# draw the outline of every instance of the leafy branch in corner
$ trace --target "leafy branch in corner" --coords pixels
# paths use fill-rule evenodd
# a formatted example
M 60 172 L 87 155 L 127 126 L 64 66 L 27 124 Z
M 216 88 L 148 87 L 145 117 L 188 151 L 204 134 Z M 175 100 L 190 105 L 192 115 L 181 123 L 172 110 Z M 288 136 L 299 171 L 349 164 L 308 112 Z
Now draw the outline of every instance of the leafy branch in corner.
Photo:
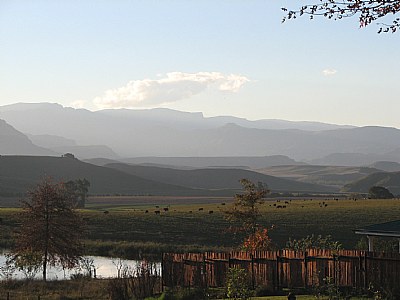
M 320 2 L 303 6 L 296 10 L 290 10 L 286 8 L 281 8 L 287 15 L 283 18 L 282 22 L 296 18 L 307 14 L 312 19 L 316 16 L 320 16 L 334 20 L 339 20 L 350 17 L 358 16 L 360 27 L 365 27 L 376 21 L 378 21 L 387 16 L 392 15 L 394 16 L 393 20 L 388 24 L 384 22 L 377 22 L 380 27 L 377 33 L 387 32 L 391 32 L 393 33 L 400 29 L 400 17 L 395 17 L 400 11 L 400 0 L 318 0 Z

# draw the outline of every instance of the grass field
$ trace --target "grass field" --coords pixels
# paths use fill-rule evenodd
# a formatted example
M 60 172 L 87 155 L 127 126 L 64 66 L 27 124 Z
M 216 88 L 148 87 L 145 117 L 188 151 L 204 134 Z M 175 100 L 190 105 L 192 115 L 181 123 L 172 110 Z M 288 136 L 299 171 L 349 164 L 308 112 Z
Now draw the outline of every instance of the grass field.
M 161 197 L 97 197 L 89 199 L 86 210 L 80 211 L 87 225 L 85 234 L 87 254 L 116 255 L 133 257 L 139 253 L 146 253 L 159 254 L 166 251 L 227 250 L 239 244 L 242 237 L 234 235 L 226 230 L 230 224 L 224 219 L 224 212 L 231 204 L 232 198 L 211 198 L 187 197 L 183 198 Z M 261 206 L 261 223 L 266 226 L 275 226 L 271 233 L 271 237 L 278 247 L 283 247 L 289 238 L 301 238 L 311 234 L 331 235 L 333 239 L 339 241 L 348 249 L 352 249 L 361 237 L 352 232 L 357 228 L 371 224 L 384 222 L 398 219 L 400 215 L 400 200 L 356 200 L 313 199 L 277 200 L 266 200 Z M 18 208 L 0 208 L 0 247 L 12 247 L 12 232 L 18 226 L 17 217 Z M 286 206 L 286 208 L 277 208 L 277 206 Z M 155 211 L 161 212 L 156 215 Z

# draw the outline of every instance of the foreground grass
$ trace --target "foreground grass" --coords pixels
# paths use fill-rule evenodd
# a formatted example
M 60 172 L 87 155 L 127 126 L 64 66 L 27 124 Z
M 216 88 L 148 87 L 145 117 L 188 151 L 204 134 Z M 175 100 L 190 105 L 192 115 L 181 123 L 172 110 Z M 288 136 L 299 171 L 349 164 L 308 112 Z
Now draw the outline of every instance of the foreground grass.
M 230 224 L 224 219 L 224 211 L 229 208 L 231 199 L 215 198 L 209 200 L 205 198 L 175 199 L 158 197 L 142 199 L 135 198 L 131 201 L 125 197 L 109 197 L 89 200 L 87 209 L 79 211 L 87 224 L 85 233 L 87 254 L 131 257 L 147 253 L 158 256 L 163 252 L 218 251 L 229 250 L 239 244 L 242 237 L 226 231 Z M 266 227 L 275 226 L 271 233 L 271 237 L 278 247 L 283 247 L 289 238 L 302 238 L 312 234 L 331 235 L 333 239 L 339 241 L 348 249 L 354 248 L 361 237 L 353 233 L 355 229 L 371 224 L 396 220 L 400 214 L 400 200 L 362 200 L 303 199 L 297 200 L 268 200 L 261 207 L 260 223 Z M 18 209 L 0 208 L 0 247 L 7 248 L 12 247 L 12 233 L 18 226 Z M 287 208 L 276 208 L 280 205 Z M 156 215 L 155 211 L 161 212 Z
M 109 299 L 107 288 L 108 282 L 107 280 L 71 280 L 67 281 L 52 281 L 48 282 L 34 281 L 29 282 L 23 281 L 0 282 L 0 299 L 11 299 L 19 299 L 23 300 L 32 299 L 50 300 L 69 299 L 93 299 L 104 300 Z
M 106 300 L 110 299 L 109 292 L 109 279 L 85 279 L 78 280 L 56 281 L 43 282 L 39 281 L 0 281 L 0 299 L 27 300 L 35 300 L 39 299 L 44 300 L 58 300 L 62 299 L 69 300 L 75 299 L 98 300 Z M 229 300 L 229 298 L 224 298 L 224 288 L 209 290 L 212 299 L 224 299 Z M 287 295 L 281 296 L 250 297 L 251 300 L 287 300 Z M 190 299 L 187 297 L 183 297 L 180 290 L 169 294 L 168 299 Z M 297 300 L 314 300 L 318 298 L 314 295 L 309 294 L 307 295 L 296 295 Z M 363 299 L 371 299 L 370 297 L 357 297 L 345 298 L 354 300 Z M 161 287 L 156 287 L 155 293 L 160 295 L 161 291 Z M 323 300 L 329 299 L 329 297 L 319 295 L 318 299 Z M 164 299 L 161 297 L 155 296 L 150 299 Z

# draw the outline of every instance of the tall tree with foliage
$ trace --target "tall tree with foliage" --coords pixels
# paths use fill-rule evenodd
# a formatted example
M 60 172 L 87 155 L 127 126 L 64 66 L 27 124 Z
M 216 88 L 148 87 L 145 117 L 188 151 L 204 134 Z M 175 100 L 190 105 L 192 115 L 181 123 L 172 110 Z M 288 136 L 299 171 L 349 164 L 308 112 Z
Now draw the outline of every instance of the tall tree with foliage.
M 235 231 L 245 232 L 246 237 L 242 245 L 242 249 L 247 251 L 266 250 L 272 243 L 268 236 L 268 230 L 258 224 L 260 216 L 259 207 L 263 202 L 263 198 L 270 192 L 263 183 L 259 183 L 256 185 L 247 179 L 241 179 L 240 182 L 243 188 L 243 193 L 237 194 L 235 196 L 235 201 L 232 208 L 226 211 L 226 219 L 236 224 Z
M 83 224 L 78 214 L 73 210 L 72 206 L 71 195 L 62 183 L 54 183 L 49 179 L 45 179 L 29 192 L 29 200 L 22 202 L 23 209 L 20 218 L 21 225 L 16 235 L 16 246 L 13 252 L 13 256 L 17 266 L 28 265 L 33 261 L 29 257 L 35 257 L 35 261 L 41 265 L 43 274 L 43 281 L 47 280 L 47 266 L 61 266 L 64 268 L 72 268 L 78 264 L 82 254 L 83 247 L 80 239 L 83 231 Z
M 359 20 L 360 27 L 364 27 L 376 21 L 381 25 L 378 33 L 385 32 L 396 32 L 400 27 L 400 17 L 398 17 L 400 12 L 400 0 L 318 0 L 320 1 L 314 0 L 314 3 L 308 5 L 304 5 L 298 9 L 294 10 L 290 10 L 286 8 L 281 8 L 288 14 L 283 18 L 283 22 L 289 19 L 294 19 L 299 16 L 308 15 L 312 19 L 316 16 L 321 16 L 329 19 L 338 20 L 345 18 L 356 16 Z M 386 21 L 388 18 L 392 19 L 387 24 Z
M 394 196 L 387 188 L 380 186 L 373 186 L 369 189 L 368 194 L 368 198 L 373 199 L 390 199 L 394 198 Z
M 86 178 L 83 179 L 71 180 L 65 183 L 65 186 L 68 192 L 71 194 L 74 206 L 78 208 L 83 208 L 85 207 L 88 191 L 89 191 L 90 183 Z

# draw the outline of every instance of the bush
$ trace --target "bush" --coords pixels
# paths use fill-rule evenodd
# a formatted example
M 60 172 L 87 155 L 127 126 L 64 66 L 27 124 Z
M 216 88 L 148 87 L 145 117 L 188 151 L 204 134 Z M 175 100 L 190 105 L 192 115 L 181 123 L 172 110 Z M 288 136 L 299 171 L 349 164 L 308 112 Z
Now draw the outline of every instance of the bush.
M 226 290 L 227 297 L 234 299 L 246 300 L 251 296 L 251 292 L 249 286 L 249 282 L 248 275 L 245 269 L 237 268 L 229 268 L 227 275 Z

